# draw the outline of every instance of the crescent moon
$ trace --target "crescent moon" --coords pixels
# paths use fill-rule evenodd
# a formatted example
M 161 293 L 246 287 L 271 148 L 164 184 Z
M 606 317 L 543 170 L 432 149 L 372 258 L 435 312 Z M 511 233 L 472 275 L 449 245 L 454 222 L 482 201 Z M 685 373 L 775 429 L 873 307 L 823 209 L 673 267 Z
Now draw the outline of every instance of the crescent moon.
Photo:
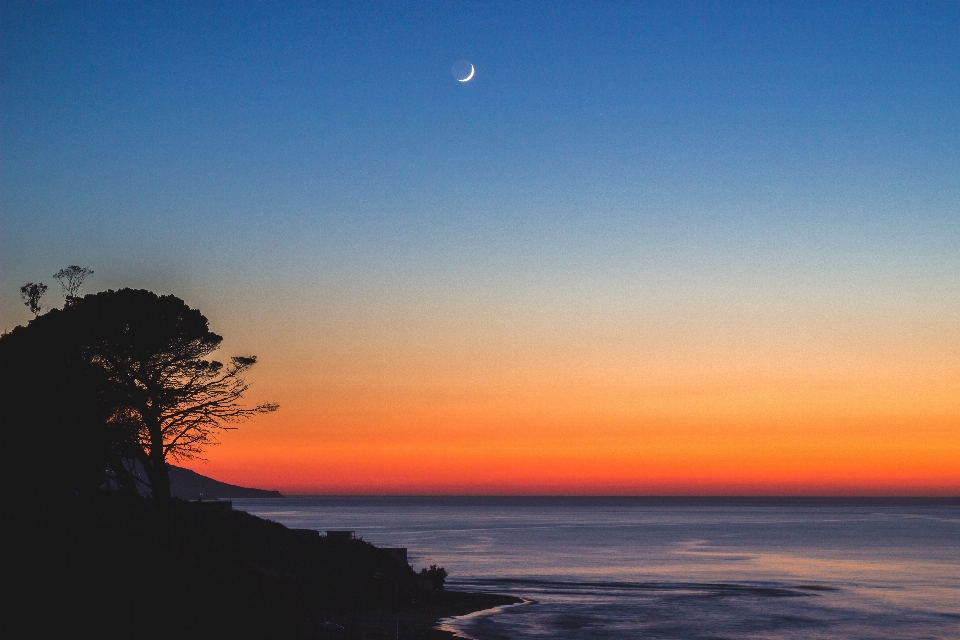
M 458 79 L 459 82 L 466 82 L 470 81 L 473 77 L 475 73 L 475 69 L 473 65 L 471 63 L 471 68 L 470 73 L 466 78 L 462 79 Z

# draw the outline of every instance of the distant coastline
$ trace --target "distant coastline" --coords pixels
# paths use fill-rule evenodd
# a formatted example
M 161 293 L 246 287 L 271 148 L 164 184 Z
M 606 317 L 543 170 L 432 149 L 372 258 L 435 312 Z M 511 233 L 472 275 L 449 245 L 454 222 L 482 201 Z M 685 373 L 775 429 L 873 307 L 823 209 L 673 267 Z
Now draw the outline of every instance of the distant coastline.
M 171 494 L 175 497 L 184 500 L 190 500 L 223 498 L 227 499 L 240 498 L 281 498 L 285 497 L 278 491 L 244 487 L 222 482 L 185 468 L 172 465 L 168 465 L 171 485 Z

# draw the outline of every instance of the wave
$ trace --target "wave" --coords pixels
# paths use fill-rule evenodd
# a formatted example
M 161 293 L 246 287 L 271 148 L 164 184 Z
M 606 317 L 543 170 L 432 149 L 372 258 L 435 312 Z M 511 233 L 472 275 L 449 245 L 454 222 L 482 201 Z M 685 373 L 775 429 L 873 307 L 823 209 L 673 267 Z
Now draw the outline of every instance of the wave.
M 801 597 L 815 597 L 824 592 L 840 591 L 838 587 L 813 584 L 777 585 L 766 583 L 700 582 L 670 582 L 650 581 L 640 582 L 618 581 L 584 581 L 508 578 L 479 578 L 457 581 L 457 586 L 479 588 L 485 590 L 498 588 L 513 591 L 519 588 L 534 591 L 549 591 L 554 593 L 594 591 L 612 591 L 671 592 L 687 595 L 700 595 L 704 597 L 727 597 L 744 596 L 774 598 Z

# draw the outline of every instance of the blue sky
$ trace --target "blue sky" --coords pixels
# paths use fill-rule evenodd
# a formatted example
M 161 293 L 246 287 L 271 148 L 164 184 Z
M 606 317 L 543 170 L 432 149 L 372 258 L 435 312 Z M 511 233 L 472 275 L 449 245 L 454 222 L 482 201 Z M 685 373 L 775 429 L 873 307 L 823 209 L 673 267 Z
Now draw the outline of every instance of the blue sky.
M 361 251 L 364 264 L 409 250 L 429 252 L 449 242 L 462 251 L 498 251 L 505 243 L 522 255 L 531 236 L 565 244 L 637 242 L 645 232 L 655 243 L 705 230 L 728 251 L 745 237 L 775 250 L 797 233 L 814 243 L 878 226 L 918 233 L 924 224 L 955 234 L 960 172 L 960 10 L 955 3 L 515 3 L 336 4 L 324 3 L 7 3 L 3 10 L 3 196 L 5 273 L 81 260 L 101 265 L 142 261 L 147 271 L 186 259 L 200 268 L 217 268 L 190 254 L 209 248 L 255 255 L 264 261 L 293 242 L 307 252 Z M 449 65 L 460 57 L 474 62 L 478 74 L 470 84 L 453 83 Z
M 560 288 L 606 287 L 620 296 L 624 281 L 680 292 L 701 282 L 741 291 L 771 275 L 797 283 L 797 296 L 812 277 L 813 296 L 832 296 L 828 285 L 852 278 L 868 289 L 902 277 L 941 287 L 936 263 L 956 266 L 960 200 L 960 7 L 952 3 L 404 3 L 52 3 L 6 3 L 3 9 L 3 284 L 9 290 L 69 262 L 97 266 L 102 284 L 204 288 L 236 284 L 271 289 L 357 282 L 364 290 L 446 288 L 509 281 L 521 299 L 542 279 Z M 449 66 L 460 57 L 475 63 L 478 75 L 468 85 L 454 82 Z M 6 326 L 25 316 L 14 296 L 0 302 Z M 877 271 L 875 279 L 860 273 L 864 265 Z

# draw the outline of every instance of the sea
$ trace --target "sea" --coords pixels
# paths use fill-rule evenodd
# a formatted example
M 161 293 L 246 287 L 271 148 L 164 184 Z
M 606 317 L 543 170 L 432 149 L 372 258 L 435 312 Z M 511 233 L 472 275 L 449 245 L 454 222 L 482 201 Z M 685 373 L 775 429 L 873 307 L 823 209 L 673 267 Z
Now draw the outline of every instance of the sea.
M 351 530 L 374 545 L 408 547 L 408 558 L 416 570 L 436 563 L 448 570 L 448 588 L 516 595 L 525 602 L 443 621 L 443 628 L 475 640 L 580 639 L 960 639 L 960 499 L 509 497 L 292 497 L 234 500 L 234 507 L 293 528 Z

